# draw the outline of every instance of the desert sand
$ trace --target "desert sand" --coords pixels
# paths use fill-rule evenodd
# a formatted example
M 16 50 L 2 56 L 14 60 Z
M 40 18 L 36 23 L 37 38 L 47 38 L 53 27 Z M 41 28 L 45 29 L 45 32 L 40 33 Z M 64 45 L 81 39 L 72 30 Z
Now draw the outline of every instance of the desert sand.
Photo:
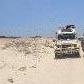
M 0 84 L 84 84 L 84 58 L 74 58 L 58 59 L 54 59 L 55 56 L 54 51 L 54 47 L 55 43 L 49 38 L 25 38 L 11 39 L 1 38 L 0 41 Z

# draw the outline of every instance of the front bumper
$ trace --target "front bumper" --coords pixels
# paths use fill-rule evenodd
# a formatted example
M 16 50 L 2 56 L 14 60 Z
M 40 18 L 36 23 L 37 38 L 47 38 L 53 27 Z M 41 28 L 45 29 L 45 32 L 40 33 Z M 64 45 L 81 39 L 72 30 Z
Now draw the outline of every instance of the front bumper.
M 58 51 L 59 50 L 55 50 L 55 58 L 67 58 L 76 57 L 80 57 L 80 55 L 79 50 L 71 49 L 64 49 L 60 50 Z

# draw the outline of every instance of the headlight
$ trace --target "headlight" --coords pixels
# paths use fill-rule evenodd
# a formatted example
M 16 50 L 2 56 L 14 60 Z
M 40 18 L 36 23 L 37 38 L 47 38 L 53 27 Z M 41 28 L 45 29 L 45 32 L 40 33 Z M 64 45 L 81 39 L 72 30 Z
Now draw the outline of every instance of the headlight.
M 79 50 L 79 48 L 76 48 L 74 49 Z
M 80 49 L 75 49 L 78 51 Z

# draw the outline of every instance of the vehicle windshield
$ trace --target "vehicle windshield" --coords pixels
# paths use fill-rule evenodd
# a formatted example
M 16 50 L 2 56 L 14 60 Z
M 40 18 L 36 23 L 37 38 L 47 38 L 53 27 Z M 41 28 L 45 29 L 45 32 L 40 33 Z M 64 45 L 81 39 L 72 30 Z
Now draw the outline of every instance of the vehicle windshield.
M 65 40 L 70 39 L 75 39 L 75 34 L 61 34 L 63 35 L 58 35 L 58 37 L 59 41 L 61 39 Z

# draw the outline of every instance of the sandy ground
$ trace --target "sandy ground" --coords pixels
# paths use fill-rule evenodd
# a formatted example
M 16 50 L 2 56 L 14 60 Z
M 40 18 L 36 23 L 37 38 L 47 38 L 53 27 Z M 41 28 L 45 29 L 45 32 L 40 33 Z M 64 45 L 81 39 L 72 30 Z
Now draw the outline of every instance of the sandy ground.
M 18 39 L 12 40 L 14 39 L 0 39 L 0 84 L 84 84 L 84 58 L 77 58 L 71 59 L 73 58 L 61 59 L 54 59 L 54 49 L 52 45 L 46 44 L 46 40 L 42 41 L 41 42 L 42 38 L 39 42 L 38 40 L 26 39 L 24 44 L 24 39 L 20 40 L 22 39 L 16 40 Z

